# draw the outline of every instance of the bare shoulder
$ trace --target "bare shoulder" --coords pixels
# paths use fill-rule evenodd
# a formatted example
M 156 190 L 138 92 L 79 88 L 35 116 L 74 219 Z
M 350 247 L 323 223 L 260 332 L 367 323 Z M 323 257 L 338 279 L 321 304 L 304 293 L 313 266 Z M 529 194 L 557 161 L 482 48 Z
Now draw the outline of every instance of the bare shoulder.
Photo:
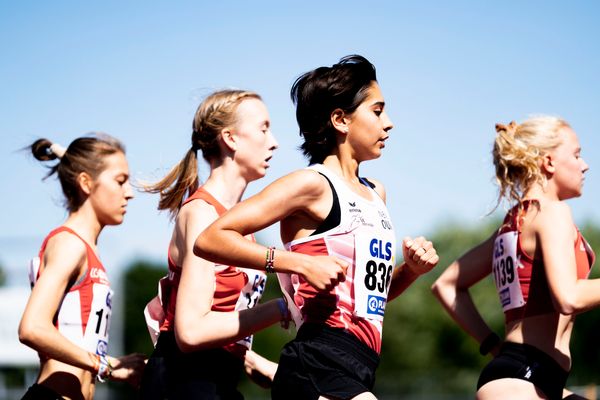
M 568 204 L 563 201 L 547 201 L 542 203 L 533 221 L 534 228 L 540 235 L 545 236 L 554 232 L 561 232 L 575 234 L 576 232 L 571 210 Z
M 187 231 L 192 226 L 201 228 L 207 226 L 218 218 L 218 214 L 214 206 L 201 199 L 198 199 L 191 201 L 180 208 L 175 221 L 176 229 L 182 232 Z
M 573 219 L 572 214 L 570 207 L 566 202 L 562 201 L 548 201 L 541 204 L 538 216 L 543 223 L 558 223 L 562 222 L 567 223 L 573 223 Z
M 316 171 L 308 169 L 302 169 L 293 172 L 277 180 L 289 187 L 291 189 L 289 190 L 300 191 L 310 194 L 315 194 L 320 195 L 328 188 L 326 179 L 321 174 Z
M 63 270 L 65 274 L 70 274 L 77 270 L 85 262 L 87 255 L 87 251 L 86 244 L 78 237 L 68 232 L 60 232 L 48 240 L 44 254 L 44 261 L 45 269 L 59 270 Z
M 281 202 L 282 200 L 289 201 L 293 203 L 303 202 L 320 198 L 330 190 L 326 178 L 314 170 L 306 169 L 302 169 L 290 173 L 276 180 L 265 188 L 258 196 L 262 200 L 266 197 Z

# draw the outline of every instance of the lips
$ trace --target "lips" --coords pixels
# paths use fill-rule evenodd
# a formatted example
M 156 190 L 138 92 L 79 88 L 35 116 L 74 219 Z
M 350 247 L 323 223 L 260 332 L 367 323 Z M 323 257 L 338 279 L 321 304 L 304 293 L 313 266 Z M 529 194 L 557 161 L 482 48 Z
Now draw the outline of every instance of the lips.
M 266 158 L 264 162 L 266 168 L 270 167 L 269 166 L 269 162 L 272 157 L 273 156 L 270 156 Z

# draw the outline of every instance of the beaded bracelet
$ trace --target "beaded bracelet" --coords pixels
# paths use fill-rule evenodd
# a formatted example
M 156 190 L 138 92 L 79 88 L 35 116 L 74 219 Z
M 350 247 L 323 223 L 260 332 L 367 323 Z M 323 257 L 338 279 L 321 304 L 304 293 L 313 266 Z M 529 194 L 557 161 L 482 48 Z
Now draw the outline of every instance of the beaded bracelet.
M 96 377 L 99 382 L 105 382 L 105 379 L 111 377 L 113 369 L 113 367 L 108 359 L 105 355 L 97 355 L 98 364 L 97 373 Z
M 92 358 L 93 364 L 93 371 L 95 375 L 97 375 L 99 371 L 100 367 L 100 356 L 96 354 L 92 353 L 89 353 L 90 357 Z
M 265 269 L 267 273 L 273 273 L 275 272 L 274 265 L 275 247 L 271 246 L 272 247 L 268 247 L 266 254 Z

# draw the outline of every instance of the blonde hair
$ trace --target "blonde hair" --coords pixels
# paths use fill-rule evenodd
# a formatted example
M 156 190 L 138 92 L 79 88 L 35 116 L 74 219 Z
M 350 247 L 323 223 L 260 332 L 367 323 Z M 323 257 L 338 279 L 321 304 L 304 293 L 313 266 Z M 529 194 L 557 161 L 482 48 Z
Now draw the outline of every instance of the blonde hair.
M 570 125 L 564 120 L 553 116 L 534 116 L 519 124 L 512 121 L 508 125 L 496 124 L 496 136 L 492 153 L 496 174 L 496 180 L 499 186 L 499 193 L 496 208 L 505 197 L 510 203 L 520 203 L 522 196 L 534 183 L 538 182 L 542 184 L 546 184 L 546 179 L 540 168 L 540 162 L 543 156 L 547 154 L 561 144 L 562 140 L 559 130 Z
M 197 151 L 201 150 L 204 159 L 209 163 L 222 157 L 221 150 L 219 146 L 219 135 L 222 130 L 235 124 L 237 107 L 243 100 L 252 98 L 262 100 L 259 95 L 251 91 L 235 90 L 228 89 L 214 92 L 205 98 L 199 106 L 195 114 L 192 127 L 191 146 L 182 160 L 173 167 L 168 174 L 156 183 L 144 186 L 143 189 L 147 192 L 160 194 L 158 210 L 168 210 L 172 218 L 174 218 L 182 204 L 187 192 L 187 197 L 199 188 Z

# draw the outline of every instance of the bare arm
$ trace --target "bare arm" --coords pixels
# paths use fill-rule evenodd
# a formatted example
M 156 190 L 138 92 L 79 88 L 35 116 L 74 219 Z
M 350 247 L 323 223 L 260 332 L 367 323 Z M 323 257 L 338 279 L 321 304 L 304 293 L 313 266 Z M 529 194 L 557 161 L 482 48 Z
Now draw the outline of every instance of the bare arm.
M 50 239 L 44 253 L 43 265 L 44 269 L 33 288 L 19 326 L 19 338 L 21 342 L 50 358 L 95 373 L 98 366 L 97 356 L 74 344 L 60 333 L 53 324 L 53 319 L 59 308 L 68 285 L 76 280 L 86 264 L 87 255 L 85 245 L 80 239 L 69 233 L 61 233 Z M 118 358 L 107 356 L 112 368 L 111 379 L 126 381 L 136 386 L 144 366 L 144 354 L 131 354 Z
M 217 312 L 211 311 L 213 296 L 215 289 L 215 264 L 194 255 L 193 248 L 195 240 L 202 231 L 218 217 L 213 207 L 203 201 L 194 201 L 185 206 L 181 211 L 177 221 L 178 245 L 182 247 L 179 252 L 183 255 L 182 274 L 178 288 L 175 319 L 175 329 L 176 339 L 182 351 L 192 351 L 204 348 L 212 348 L 234 342 L 281 320 L 281 314 L 276 299 L 247 310 L 230 312 Z M 246 243 L 251 241 L 242 238 Z
M 555 309 L 561 313 L 568 315 L 582 312 L 600 306 L 600 280 L 578 279 L 574 248 L 577 232 L 568 205 L 563 202 L 544 203 L 544 207 L 538 215 L 536 223 L 536 229 L 542 252 L 546 274 Z
M 19 326 L 19 340 L 24 344 L 32 348 L 45 356 L 76 367 L 94 372 L 97 358 L 92 354 L 76 345 L 62 335 L 53 324 L 53 319 L 59 308 L 68 285 L 76 280 L 86 262 L 86 249 L 84 243 L 76 237 L 68 233 L 60 233 L 50 239 L 44 253 L 43 271 L 33 288 Z
M 402 294 L 418 277 L 434 268 L 439 263 L 439 257 L 431 242 L 426 240 L 424 237 L 419 237 L 414 240 L 408 237 L 404 237 L 402 245 L 404 261 L 394 272 L 388 296 L 388 302 Z
M 251 350 L 245 352 L 244 365 L 246 373 L 250 379 L 260 386 L 268 389 L 271 385 L 278 366 L 278 364 L 267 359 Z
M 320 200 L 323 196 L 324 190 L 328 189 L 326 181 L 313 171 L 301 170 L 288 175 L 275 181 L 258 194 L 238 204 L 204 230 L 195 242 L 194 253 L 200 257 L 224 264 L 235 265 L 243 265 L 247 267 L 264 270 L 266 247 L 246 240 L 243 236 L 262 229 L 295 214 L 302 213 L 313 215 L 321 204 Z M 328 290 L 344 280 L 347 263 L 337 258 L 328 256 L 312 256 L 280 250 L 275 250 L 274 267 L 278 272 L 297 273 L 303 275 L 309 284 L 320 290 Z
M 432 291 L 453 319 L 471 336 L 480 344 L 492 331 L 476 309 L 468 289 L 492 272 L 492 261 L 493 247 L 496 234 L 493 234 L 490 238 L 472 249 L 451 264 L 433 284 Z
M 418 277 L 434 268 L 440 260 L 431 242 L 421 236 L 414 239 L 407 237 L 403 238 L 402 247 L 404 261 L 398 267 L 394 269 L 392 280 L 388 294 L 388 301 L 391 301 L 403 293 Z M 385 203 L 386 201 L 386 194 L 384 186 L 377 180 L 370 178 L 367 180 L 374 185 L 374 189 Z

